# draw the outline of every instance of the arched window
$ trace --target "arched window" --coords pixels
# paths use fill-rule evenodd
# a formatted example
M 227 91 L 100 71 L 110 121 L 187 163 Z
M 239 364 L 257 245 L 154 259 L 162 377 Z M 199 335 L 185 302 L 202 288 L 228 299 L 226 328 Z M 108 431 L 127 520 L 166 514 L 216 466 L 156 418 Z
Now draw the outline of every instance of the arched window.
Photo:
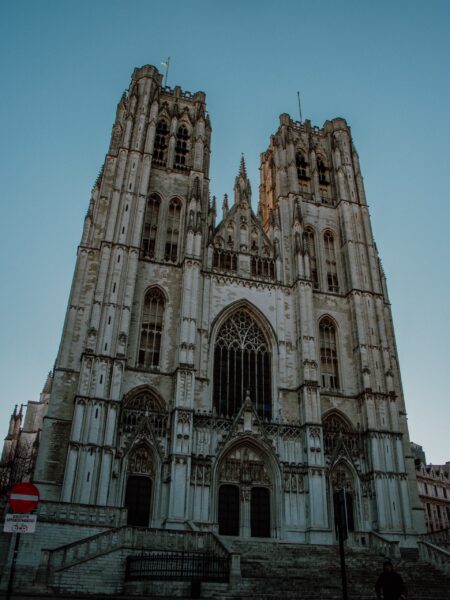
M 275 279 L 275 260 L 270 258 L 253 255 L 251 258 L 251 275 L 259 277 Z
M 134 392 L 129 393 L 124 399 L 121 406 L 120 429 L 121 434 L 134 434 L 142 419 L 146 418 L 150 419 L 154 433 L 159 437 L 163 437 L 167 430 L 167 413 L 163 401 L 150 389 L 145 386 L 138 389 Z
M 319 328 L 320 358 L 321 367 L 322 387 L 333 390 L 339 389 L 339 382 L 338 361 L 336 335 L 336 329 L 334 323 L 326 316 L 320 321 Z
M 327 276 L 327 285 L 328 291 L 335 292 L 335 293 L 339 292 L 339 285 L 337 271 L 336 255 L 335 250 L 334 236 L 330 231 L 326 231 L 324 235 L 324 240 L 325 256 Z
M 160 205 L 161 201 L 158 195 L 152 194 L 147 201 L 145 214 L 141 248 L 142 248 L 142 255 L 146 258 L 153 258 L 155 255 L 155 251 L 158 221 Z
M 299 180 L 304 181 L 308 181 L 309 179 L 308 164 L 302 152 L 298 151 L 296 154 L 296 161 L 297 175 Z
M 323 159 L 319 156 L 317 158 L 317 167 L 319 179 L 319 184 L 323 185 L 327 185 L 329 183 L 328 178 L 328 170 L 326 165 Z
M 161 340 L 163 324 L 164 304 L 165 303 L 163 293 L 157 288 L 152 288 L 147 293 L 145 297 L 142 318 L 138 362 L 139 366 L 147 368 L 157 367 L 159 365 L 160 357 Z
M 319 289 L 319 283 L 317 263 L 317 259 L 315 239 L 314 231 L 310 227 L 306 227 L 304 233 L 304 244 L 309 256 L 310 270 L 314 289 Z
M 324 448 L 325 454 L 332 454 L 337 445 L 340 438 L 346 436 L 350 431 L 350 426 L 337 412 L 330 412 L 323 420 L 323 428 Z
M 185 125 L 180 125 L 177 132 L 176 138 L 175 157 L 174 164 L 174 168 L 180 170 L 187 170 L 187 157 L 189 150 L 189 134 L 188 130 Z
M 226 250 L 220 247 L 215 247 L 213 254 L 213 268 L 224 271 L 237 271 L 238 253 Z
M 229 417 L 238 412 L 248 393 L 259 415 L 264 418 L 271 418 L 271 357 L 267 340 L 249 313 L 245 309 L 240 309 L 231 316 L 221 327 L 217 335 L 214 352 L 214 405 L 218 414 Z
M 167 154 L 169 133 L 169 129 L 167 123 L 164 119 L 160 119 L 157 124 L 156 129 L 155 141 L 154 145 L 153 160 L 156 165 L 162 166 L 166 166 L 167 162 Z
M 178 258 L 178 241 L 182 206 L 180 200 L 176 198 L 173 198 L 170 203 L 168 213 L 165 252 L 165 260 L 173 262 L 177 262 Z

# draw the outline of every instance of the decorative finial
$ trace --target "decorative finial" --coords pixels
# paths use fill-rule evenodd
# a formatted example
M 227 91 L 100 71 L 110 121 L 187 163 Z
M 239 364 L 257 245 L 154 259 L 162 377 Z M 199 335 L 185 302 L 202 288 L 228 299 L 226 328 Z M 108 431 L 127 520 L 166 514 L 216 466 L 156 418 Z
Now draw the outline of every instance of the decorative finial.
M 245 154 L 241 153 L 241 157 L 239 174 L 245 178 L 247 178 L 246 168 L 244 155 Z

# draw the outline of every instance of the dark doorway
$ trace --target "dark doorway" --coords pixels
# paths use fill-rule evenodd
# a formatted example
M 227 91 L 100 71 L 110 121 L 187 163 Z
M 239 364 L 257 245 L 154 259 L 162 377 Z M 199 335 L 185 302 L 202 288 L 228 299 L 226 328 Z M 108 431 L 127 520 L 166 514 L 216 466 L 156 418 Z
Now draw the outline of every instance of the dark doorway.
M 239 536 L 239 487 L 232 485 L 222 485 L 219 489 L 218 516 L 219 528 L 219 534 Z
M 335 492 L 333 496 L 334 510 L 335 521 L 336 535 L 338 535 L 338 511 L 341 511 L 343 525 L 347 532 L 351 532 L 354 531 L 353 495 L 347 491 L 341 491 L 342 496 L 340 501 L 340 492 Z
M 270 492 L 267 488 L 257 487 L 253 487 L 251 490 L 251 537 L 270 537 Z
M 128 478 L 127 482 L 125 500 L 125 506 L 128 510 L 127 525 L 149 527 L 149 522 L 151 499 L 152 482 L 150 478 L 142 476 L 137 476 L 133 475 Z

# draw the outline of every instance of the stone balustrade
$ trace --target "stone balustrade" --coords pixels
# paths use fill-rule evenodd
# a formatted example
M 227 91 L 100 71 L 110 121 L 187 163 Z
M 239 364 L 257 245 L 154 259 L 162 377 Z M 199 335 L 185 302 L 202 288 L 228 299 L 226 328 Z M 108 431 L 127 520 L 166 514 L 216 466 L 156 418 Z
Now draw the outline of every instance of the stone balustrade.
M 118 527 L 126 524 L 127 510 L 121 507 L 96 506 L 92 505 L 78 504 L 62 502 L 46 501 L 42 500 L 39 504 L 38 515 L 38 520 L 41 521 L 64 523 L 68 523 L 76 525 L 88 525 L 98 527 Z
M 431 543 L 419 539 L 418 544 L 420 558 L 425 561 L 430 563 L 438 569 L 446 573 L 450 574 L 450 552 Z
M 439 531 L 431 532 L 425 534 L 421 536 L 421 540 L 439 546 L 446 548 L 450 548 L 450 527 Z
M 400 558 L 400 551 L 399 542 L 387 539 L 378 533 L 373 531 L 368 533 L 369 543 L 369 547 L 373 549 L 378 553 L 388 558 Z
M 46 574 L 47 581 L 55 573 L 71 567 L 78 564 L 121 549 L 128 549 L 133 552 L 138 549 L 142 551 L 147 550 L 198 552 L 213 552 L 216 556 L 227 557 L 231 554 L 224 544 L 212 532 L 167 530 L 121 526 L 117 528 L 109 529 L 97 534 L 52 550 L 43 550 L 40 571 Z M 232 572 L 236 577 L 239 563 L 231 556 Z

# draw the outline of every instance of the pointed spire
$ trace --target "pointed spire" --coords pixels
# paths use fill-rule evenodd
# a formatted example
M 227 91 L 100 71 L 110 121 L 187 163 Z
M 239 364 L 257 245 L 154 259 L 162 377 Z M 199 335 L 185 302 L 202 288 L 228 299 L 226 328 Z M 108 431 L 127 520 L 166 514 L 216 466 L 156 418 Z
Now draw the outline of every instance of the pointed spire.
M 211 205 L 211 211 L 215 213 L 216 213 L 216 197 L 214 196 L 212 196 Z
M 240 164 L 239 175 L 241 175 L 245 180 L 247 177 L 246 168 L 244 155 L 245 154 L 241 153 L 241 159 Z
M 247 175 L 245 161 L 244 156 L 242 153 L 240 164 L 239 172 L 235 180 L 234 193 L 235 199 L 234 197 L 235 204 L 240 204 L 244 199 L 250 206 L 251 200 L 251 187 L 250 182 Z
M 223 216 L 224 219 L 227 215 L 229 210 L 228 197 L 228 196 L 225 192 L 222 206 Z

